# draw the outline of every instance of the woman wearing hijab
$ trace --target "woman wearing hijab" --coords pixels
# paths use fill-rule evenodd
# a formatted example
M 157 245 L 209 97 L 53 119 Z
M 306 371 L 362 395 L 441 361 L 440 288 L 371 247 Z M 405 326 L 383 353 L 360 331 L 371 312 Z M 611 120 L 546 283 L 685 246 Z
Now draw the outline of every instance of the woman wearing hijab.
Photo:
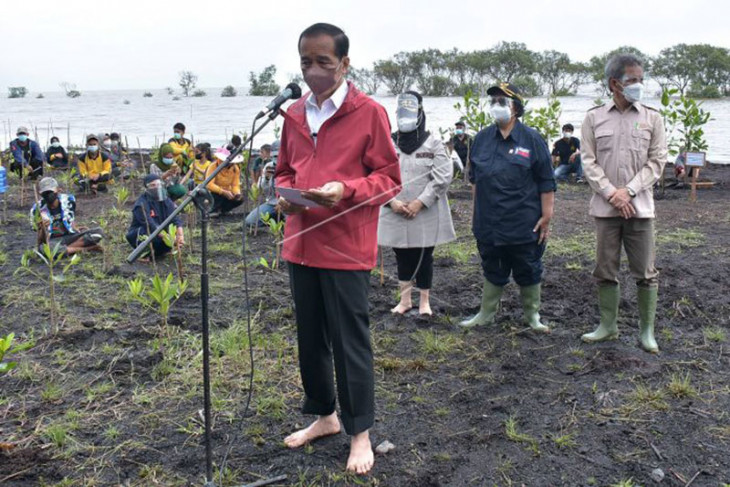
M 397 120 L 398 130 L 393 136 L 399 158 L 402 183 L 402 190 L 394 199 L 381 208 L 378 232 L 379 245 L 393 248 L 396 257 L 400 290 L 400 302 L 390 311 L 403 315 L 412 308 L 411 294 L 414 280 L 420 292 L 419 315 L 432 316 L 429 297 L 433 273 L 433 247 L 455 240 L 455 234 L 446 194 L 453 177 L 453 166 L 441 140 L 430 134 L 426 129 L 426 118 L 423 109 L 421 95 L 411 90 L 397 96 Z
M 68 169 L 68 155 L 64 147 L 62 146 L 58 137 L 54 136 L 50 140 L 50 145 L 46 152 L 46 159 L 51 166 L 57 169 Z

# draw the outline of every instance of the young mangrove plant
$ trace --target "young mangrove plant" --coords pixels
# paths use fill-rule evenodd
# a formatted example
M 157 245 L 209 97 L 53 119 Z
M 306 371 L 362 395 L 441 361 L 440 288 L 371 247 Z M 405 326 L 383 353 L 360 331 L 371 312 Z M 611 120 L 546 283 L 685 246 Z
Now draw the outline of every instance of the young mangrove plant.
M 171 223 L 167 230 L 163 230 L 160 235 L 166 245 L 172 249 L 171 251 L 176 263 L 178 274 L 178 279 L 181 283 L 184 279 L 184 276 L 182 264 L 182 250 L 180 246 L 177 242 L 176 236 L 178 227 L 174 224 Z
M 14 355 L 30 348 L 35 344 L 31 341 L 30 341 L 14 346 L 12 346 L 15 336 L 13 332 L 4 337 L 0 336 L 0 375 L 4 374 L 15 368 L 18 365 L 16 361 L 4 361 L 6 355 Z
M 128 287 L 131 294 L 134 299 L 145 307 L 157 312 L 161 319 L 163 327 L 167 330 L 168 324 L 169 312 L 171 307 L 183 294 L 187 288 L 187 281 L 182 281 L 174 282 L 172 273 L 169 273 L 164 282 L 157 273 L 152 279 L 152 289 L 147 289 L 143 279 L 139 277 L 128 282 Z
M 39 251 L 38 249 L 26 251 L 21 258 L 21 265 L 14 273 L 27 273 L 47 283 L 49 288 L 51 324 L 53 333 L 59 332 L 58 319 L 58 308 L 56 300 L 56 293 L 55 284 L 64 282 L 66 272 L 73 266 L 80 262 L 79 254 L 75 254 L 61 267 L 60 262 L 67 253 L 60 248 L 61 243 L 59 241 L 52 249 L 49 243 L 44 243 Z M 36 254 L 46 266 L 48 271 L 48 275 L 44 275 L 32 268 L 31 263 L 31 257 Z M 48 331 L 44 324 L 44 333 Z
M 278 220 L 267 213 L 260 216 L 262 220 L 268 227 L 270 232 L 275 240 L 275 254 L 272 265 L 272 269 L 278 269 L 279 265 L 281 248 L 281 242 L 284 233 L 285 219 L 280 219 Z

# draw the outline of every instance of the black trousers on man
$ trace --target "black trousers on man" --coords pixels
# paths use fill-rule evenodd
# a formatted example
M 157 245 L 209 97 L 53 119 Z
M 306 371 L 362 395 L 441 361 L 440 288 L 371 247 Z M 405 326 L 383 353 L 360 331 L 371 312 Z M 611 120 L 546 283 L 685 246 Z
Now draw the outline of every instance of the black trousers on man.
M 370 284 L 370 272 L 322 269 L 289 263 L 289 272 L 297 324 L 300 371 L 305 394 L 303 413 L 324 416 L 332 414 L 335 410 L 335 400 L 339 400 L 342 423 L 348 435 L 355 435 L 370 428 L 374 421 L 374 382 L 373 355 L 370 340 L 368 305 L 368 292 Z M 335 392 L 335 372 L 338 385 Z

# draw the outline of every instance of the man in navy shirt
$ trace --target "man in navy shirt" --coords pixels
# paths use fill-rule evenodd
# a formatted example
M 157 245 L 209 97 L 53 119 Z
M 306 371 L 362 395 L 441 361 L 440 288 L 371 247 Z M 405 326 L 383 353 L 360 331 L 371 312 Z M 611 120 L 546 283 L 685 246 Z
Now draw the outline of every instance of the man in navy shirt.
M 574 128 L 572 124 L 565 124 L 562 128 L 562 138 L 556 141 L 553 146 L 552 156 L 558 165 L 554 173 L 556 180 L 560 180 L 567 181 L 570 173 L 576 173 L 576 182 L 583 182 L 583 175 L 580 154 L 580 140 L 573 136 Z
M 506 82 L 488 89 L 490 112 L 496 123 L 477 133 L 470 155 L 471 168 L 469 179 L 473 186 L 474 204 L 473 229 L 482 261 L 485 280 L 480 311 L 476 316 L 459 324 L 464 327 L 489 324 L 493 321 L 503 290 L 511 275 L 520 287 L 521 299 L 526 320 L 532 329 L 546 333 L 550 329 L 539 321 L 542 269 L 542 258 L 549 235 L 556 187 L 548 145 L 537 131 L 521 123 L 519 119 L 524 113 L 524 99 L 516 87 Z

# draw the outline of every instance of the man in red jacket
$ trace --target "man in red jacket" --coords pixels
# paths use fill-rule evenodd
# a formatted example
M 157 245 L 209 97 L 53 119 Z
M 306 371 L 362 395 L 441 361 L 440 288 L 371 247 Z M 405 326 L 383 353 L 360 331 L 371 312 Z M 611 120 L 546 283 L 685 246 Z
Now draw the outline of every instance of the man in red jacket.
M 300 371 L 305 394 L 303 413 L 319 415 L 310 426 L 287 437 L 284 442 L 294 449 L 320 437 L 340 433 L 340 424 L 334 407 L 338 398 L 345 432 L 352 437 L 347 469 L 362 475 L 369 472 L 375 462 L 368 432 L 374 421 L 374 386 L 373 357 L 369 334 L 368 295 L 371 269 L 376 265 L 378 209 L 399 192 L 400 174 L 397 156 L 390 138 L 390 126 L 385 109 L 344 80 L 350 61 L 348 56 L 349 40 L 342 30 L 332 25 L 319 23 L 307 28 L 300 36 L 298 46 L 303 77 L 312 92 L 292 105 L 285 114 L 276 173 L 276 187 L 303 190 L 302 196 L 314 203 L 311 207 L 295 205 L 281 197 L 279 207 L 288 215 L 282 255 L 288 262 L 298 333 Z M 337 395 L 333 373 L 333 358 L 337 381 Z

